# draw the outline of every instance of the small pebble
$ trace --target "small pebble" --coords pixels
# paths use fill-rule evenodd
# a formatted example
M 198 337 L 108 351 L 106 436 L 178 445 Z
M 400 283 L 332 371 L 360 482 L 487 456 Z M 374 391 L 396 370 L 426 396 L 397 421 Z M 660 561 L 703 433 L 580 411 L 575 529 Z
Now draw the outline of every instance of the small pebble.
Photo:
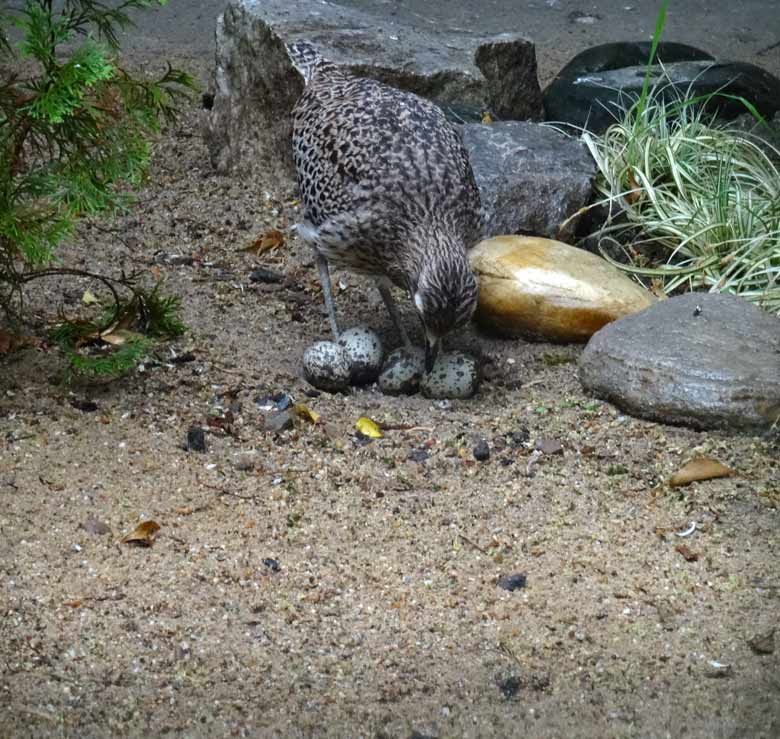
M 73 398 L 70 402 L 72 407 L 83 412 L 94 412 L 98 410 L 98 405 L 94 401 L 77 399 Z
M 278 411 L 270 414 L 265 418 L 265 423 L 264 427 L 267 432 L 274 433 L 279 433 L 283 431 L 292 429 L 294 426 L 294 420 L 291 412 L 286 410 L 282 411 Z
M 189 429 L 187 433 L 186 450 L 202 453 L 206 451 L 205 433 L 203 429 L 196 426 L 194 426 Z
M 249 276 L 249 281 L 256 283 L 272 284 L 279 283 L 284 279 L 282 275 L 269 269 L 263 267 L 259 267 L 251 272 Z
M 191 351 L 187 351 L 187 352 L 174 356 L 167 360 L 170 363 L 175 365 L 188 363 L 196 360 L 196 355 Z
M 234 468 L 238 471 L 252 471 L 255 467 L 257 462 L 256 455 L 252 454 L 242 454 L 233 463 Z
M 303 372 L 306 379 L 310 384 L 319 389 L 334 392 L 346 389 L 349 384 L 351 375 L 349 358 L 346 351 L 340 345 L 330 341 L 322 341 L 312 344 L 303 354 Z
M 490 447 L 485 439 L 480 439 L 476 444 L 473 449 L 473 455 L 476 460 L 482 462 L 487 461 L 490 457 Z
M 111 531 L 110 527 L 105 523 L 90 515 L 82 524 L 78 527 L 89 533 L 95 535 L 104 535 L 110 533 Z
M 554 455 L 563 454 L 564 452 L 563 444 L 559 441 L 554 439 L 538 439 L 534 445 L 536 450 L 540 451 L 544 454 L 549 456 Z
M 498 586 L 511 592 L 526 587 L 527 577 L 523 574 L 517 573 L 501 577 L 498 581 Z
M 452 352 L 439 355 L 431 372 L 423 375 L 420 385 L 421 392 L 427 397 L 434 399 L 445 399 L 450 398 L 465 399 L 471 397 L 476 391 L 480 381 L 478 364 L 475 359 L 461 352 Z
M 280 391 L 270 396 L 276 409 L 280 411 L 286 410 L 292 406 L 293 400 L 291 396 L 286 393 Z
M 425 371 L 425 351 L 421 348 L 415 347 L 410 350 L 405 347 L 401 347 L 390 353 L 385 361 L 378 381 L 380 389 L 384 394 L 393 396 L 402 395 L 410 395 L 416 393 L 419 389 L 421 379 Z
M 375 332 L 364 326 L 358 326 L 346 330 L 340 334 L 338 343 L 346 353 L 350 371 L 350 383 L 354 385 L 366 384 L 375 381 L 380 372 L 384 354 L 381 341 Z
M 428 451 L 424 449 L 419 449 L 417 450 L 412 450 L 409 455 L 407 459 L 410 461 L 419 462 L 423 462 L 429 459 L 430 455 Z
M 272 558 L 266 558 L 262 560 L 262 564 L 267 568 L 273 573 L 277 573 L 281 571 L 281 566 L 277 560 Z
M 499 689 L 505 698 L 509 700 L 516 696 L 522 686 L 522 681 L 517 675 L 510 675 L 507 677 L 498 679 L 497 681 Z

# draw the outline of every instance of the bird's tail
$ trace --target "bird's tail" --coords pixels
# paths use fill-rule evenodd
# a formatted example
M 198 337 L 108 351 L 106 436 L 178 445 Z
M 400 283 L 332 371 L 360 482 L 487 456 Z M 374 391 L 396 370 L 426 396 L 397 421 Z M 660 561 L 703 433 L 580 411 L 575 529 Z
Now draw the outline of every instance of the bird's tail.
M 316 69 L 325 62 L 324 58 L 311 43 L 304 41 L 297 41 L 286 46 L 290 59 L 295 67 L 303 77 L 307 85 Z

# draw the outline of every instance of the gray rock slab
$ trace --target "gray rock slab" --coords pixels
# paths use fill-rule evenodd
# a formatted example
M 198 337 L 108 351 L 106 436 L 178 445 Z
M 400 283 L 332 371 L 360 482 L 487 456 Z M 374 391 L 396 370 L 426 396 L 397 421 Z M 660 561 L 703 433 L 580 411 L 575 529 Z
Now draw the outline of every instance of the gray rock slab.
M 463 137 L 480 192 L 485 220 L 485 236 L 517 234 L 542 236 L 568 242 L 573 242 L 577 219 L 572 219 L 563 229 L 560 225 L 591 200 L 596 172 L 596 164 L 580 140 L 569 137 L 550 127 L 530 122 L 507 121 L 490 124 L 468 124 L 462 127 Z
M 355 72 L 440 102 L 487 107 L 500 118 L 522 119 L 539 118 L 542 110 L 534 44 L 520 35 L 508 33 L 487 38 L 464 30 L 420 30 L 359 9 L 346 8 L 323 0 L 232 0 L 217 21 L 216 36 L 215 94 L 211 110 L 206 113 L 205 138 L 213 165 L 221 172 L 259 168 L 278 178 L 290 179 L 295 175 L 290 151 L 291 111 L 303 88 L 303 80 L 288 58 L 284 44 L 306 38 L 327 58 Z
M 728 295 L 692 293 L 657 302 L 650 308 L 607 325 L 593 336 L 580 359 L 579 376 L 585 389 L 630 414 L 656 421 L 691 426 L 698 429 L 727 428 L 738 430 L 767 430 L 780 416 L 780 319 L 761 310 L 742 299 Z

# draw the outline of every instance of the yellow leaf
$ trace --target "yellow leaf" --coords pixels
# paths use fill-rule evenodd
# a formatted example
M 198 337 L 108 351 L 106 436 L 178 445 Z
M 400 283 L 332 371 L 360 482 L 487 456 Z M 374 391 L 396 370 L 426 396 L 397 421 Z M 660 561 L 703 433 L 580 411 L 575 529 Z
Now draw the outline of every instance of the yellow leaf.
M 122 539 L 122 543 L 129 543 L 136 544 L 140 546 L 151 546 L 157 533 L 160 529 L 160 525 L 154 521 L 150 520 L 141 523 L 130 533 Z
M 493 123 L 493 118 L 489 111 L 482 111 L 481 116 L 481 122 L 484 124 L 489 124 Z
M 82 296 L 82 302 L 86 305 L 91 305 L 96 304 L 100 302 L 98 298 L 89 290 L 85 290 Z
M 708 457 L 699 457 L 687 463 L 670 478 L 669 483 L 670 487 L 675 487 L 687 485 L 692 482 L 725 477 L 736 474 L 735 471 L 727 467 L 716 460 Z
M 363 416 L 358 419 L 355 425 L 359 433 L 367 437 L 374 438 L 382 438 L 383 436 L 382 432 L 379 427 L 374 421 L 367 417 Z
M 312 410 L 306 405 L 301 403 L 297 403 L 292 406 L 293 412 L 299 417 L 315 425 L 320 419 L 320 415 Z

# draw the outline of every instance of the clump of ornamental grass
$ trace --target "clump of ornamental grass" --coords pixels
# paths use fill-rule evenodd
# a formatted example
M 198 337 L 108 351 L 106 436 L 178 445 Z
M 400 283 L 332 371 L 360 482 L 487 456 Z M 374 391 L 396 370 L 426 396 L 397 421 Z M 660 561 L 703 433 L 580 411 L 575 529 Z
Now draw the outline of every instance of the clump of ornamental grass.
M 685 290 L 707 290 L 737 294 L 774 313 L 780 313 L 780 151 L 758 136 L 721 122 L 705 110 L 717 104 L 717 93 L 703 98 L 677 90 L 669 82 L 657 84 L 627 105 L 601 137 L 586 132 L 581 136 L 598 166 L 597 188 L 608 211 L 608 218 L 596 235 L 602 243 L 618 243 L 626 261 L 609 259 L 621 269 L 649 278 L 667 294 Z M 758 113 L 744 100 L 746 107 L 760 120 Z

